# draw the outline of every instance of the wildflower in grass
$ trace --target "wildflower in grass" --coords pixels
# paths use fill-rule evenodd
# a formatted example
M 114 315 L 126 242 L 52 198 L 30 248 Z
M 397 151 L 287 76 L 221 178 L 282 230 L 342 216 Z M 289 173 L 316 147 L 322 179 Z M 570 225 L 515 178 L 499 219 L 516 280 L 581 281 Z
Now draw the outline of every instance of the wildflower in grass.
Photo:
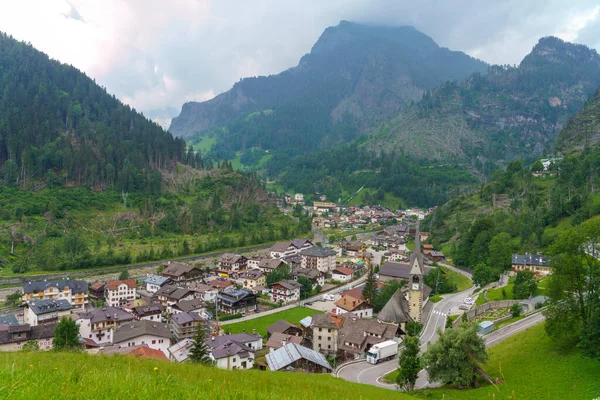
M 31 365 L 30 363 L 29 367 L 33 367 L 32 363 Z
M 158 369 L 158 367 L 154 367 L 154 369 L 152 370 L 157 371 Z

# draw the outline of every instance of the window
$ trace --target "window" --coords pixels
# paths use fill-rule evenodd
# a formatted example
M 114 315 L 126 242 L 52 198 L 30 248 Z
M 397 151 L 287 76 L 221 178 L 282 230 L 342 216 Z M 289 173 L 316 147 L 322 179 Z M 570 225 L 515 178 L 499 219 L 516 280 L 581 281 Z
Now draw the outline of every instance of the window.
M 160 339 L 159 342 L 160 343 L 162 344 L 163 343 L 163 339 Z
M 152 340 L 152 344 L 156 344 L 156 340 Z
M 318 339 L 321 340 L 322 340 L 322 336 L 318 336 Z
M 328 349 L 331 349 L 331 345 L 328 345 Z

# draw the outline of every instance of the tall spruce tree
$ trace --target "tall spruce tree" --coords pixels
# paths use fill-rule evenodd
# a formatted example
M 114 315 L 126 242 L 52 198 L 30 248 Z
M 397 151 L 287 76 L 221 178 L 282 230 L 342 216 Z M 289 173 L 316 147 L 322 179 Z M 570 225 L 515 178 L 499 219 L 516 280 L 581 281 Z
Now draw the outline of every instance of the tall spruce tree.
M 204 324 L 200 324 L 194 337 L 194 341 L 189 353 L 189 360 L 192 362 L 201 364 L 206 365 L 212 365 L 213 362 L 209 355 L 210 351 L 208 344 L 206 342 L 206 327 Z
M 374 271 L 372 267 L 370 267 L 366 281 L 363 289 L 362 294 L 363 299 L 367 301 L 368 303 L 372 304 L 377 294 L 377 289 L 375 276 Z

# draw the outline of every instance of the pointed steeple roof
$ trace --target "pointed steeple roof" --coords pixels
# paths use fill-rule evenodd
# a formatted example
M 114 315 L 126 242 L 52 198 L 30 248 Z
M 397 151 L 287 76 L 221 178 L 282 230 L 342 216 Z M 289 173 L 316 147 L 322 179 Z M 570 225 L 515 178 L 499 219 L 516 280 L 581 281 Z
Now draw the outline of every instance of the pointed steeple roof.
M 423 257 L 421 249 L 420 230 L 419 224 L 417 223 L 415 234 L 414 248 L 411 254 L 410 259 L 410 274 L 413 275 L 417 274 L 422 275 L 424 274 L 424 266 Z

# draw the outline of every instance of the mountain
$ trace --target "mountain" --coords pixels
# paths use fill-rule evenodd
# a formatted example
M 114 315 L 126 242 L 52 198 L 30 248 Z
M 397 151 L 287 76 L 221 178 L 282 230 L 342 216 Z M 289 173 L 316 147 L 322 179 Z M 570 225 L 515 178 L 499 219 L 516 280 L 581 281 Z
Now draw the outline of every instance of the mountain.
M 532 160 L 546 152 L 550 152 L 560 130 L 571 116 L 578 112 L 600 84 L 600 57 L 596 51 L 585 46 L 568 43 L 554 37 L 545 37 L 540 40 L 529 55 L 525 57 L 518 67 L 506 66 L 493 66 L 487 74 L 476 74 L 463 82 L 450 82 L 426 94 L 422 100 L 385 126 L 369 145 L 374 151 L 397 149 L 421 159 L 444 161 L 469 162 L 481 172 L 490 172 L 485 167 L 486 162 L 503 162 L 518 158 Z
M 558 137 L 556 144 L 556 151 L 564 154 L 568 154 L 574 151 L 579 151 L 587 147 L 596 146 L 600 144 L 600 88 L 591 99 L 586 104 L 583 110 L 572 118 Z
M 144 190 L 160 181 L 160 176 L 153 175 L 149 172 L 173 168 L 177 162 L 184 161 L 185 142 L 169 133 L 117 99 L 76 68 L 51 59 L 28 44 L 18 41 L 0 32 L 0 132 L 0 177 L 4 183 L 23 187 L 33 183 L 60 185 L 64 184 L 92 186 L 101 188 L 114 186 L 127 191 Z
M 486 64 L 463 53 L 439 47 L 431 38 L 411 27 L 391 27 L 364 25 L 343 21 L 339 25 L 327 28 L 308 54 L 304 55 L 297 66 L 276 75 L 246 78 L 235 84 L 232 89 L 206 102 L 191 102 L 184 104 L 180 115 L 173 119 L 170 130 L 173 134 L 188 139 L 209 132 L 216 133 L 218 151 L 241 150 L 257 146 L 266 149 L 285 149 L 297 152 L 312 150 L 349 139 L 376 126 L 401 112 L 412 102 L 419 101 L 424 93 L 446 81 L 463 79 L 475 72 L 483 72 L 488 68 Z

